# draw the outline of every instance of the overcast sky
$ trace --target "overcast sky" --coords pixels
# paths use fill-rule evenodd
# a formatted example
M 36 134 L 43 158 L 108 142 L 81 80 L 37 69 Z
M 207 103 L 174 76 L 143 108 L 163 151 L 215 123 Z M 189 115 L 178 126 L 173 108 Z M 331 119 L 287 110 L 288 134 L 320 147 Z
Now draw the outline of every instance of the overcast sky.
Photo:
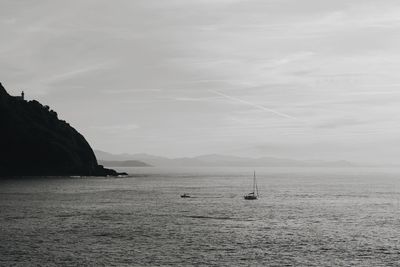
M 249 156 L 272 156 L 303 159 L 340 159 L 376 162 L 396 162 L 400 157 L 400 3 L 396 0 L 375 1 L 359 0 L 161 0 L 117 0 L 42 1 L 0 0 L 0 29 L 2 40 L 0 44 L 0 80 L 10 93 L 17 94 L 24 89 L 28 99 L 36 99 L 56 110 L 61 118 L 66 120 L 83 134 L 94 148 L 111 152 L 148 153 L 166 156 L 190 156 L 208 153 L 216 153 Z

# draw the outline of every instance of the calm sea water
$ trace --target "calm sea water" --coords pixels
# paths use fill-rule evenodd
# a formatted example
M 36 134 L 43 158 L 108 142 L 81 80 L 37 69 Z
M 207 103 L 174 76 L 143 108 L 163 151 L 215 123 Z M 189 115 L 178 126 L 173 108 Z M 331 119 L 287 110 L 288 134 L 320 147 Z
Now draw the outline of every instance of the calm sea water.
M 127 171 L 136 175 L 129 178 L 65 178 L 10 181 L 0 181 L 0 265 L 43 265 L 142 266 L 170 265 L 175 266 L 201 265 L 210 266 L 400 266 L 400 170 L 367 169 L 256 169 L 261 197 L 256 201 L 245 201 L 242 196 L 252 188 L 252 169 L 231 168 L 189 169 L 132 168 Z M 192 194 L 193 198 L 183 199 L 178 196 L 184 192 Z

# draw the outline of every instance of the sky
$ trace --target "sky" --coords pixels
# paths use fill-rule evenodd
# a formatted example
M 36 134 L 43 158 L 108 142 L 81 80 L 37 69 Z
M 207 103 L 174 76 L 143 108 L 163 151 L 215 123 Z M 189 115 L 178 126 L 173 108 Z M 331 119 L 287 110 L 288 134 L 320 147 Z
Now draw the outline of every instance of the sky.
M 298 159 L 345 160 L 359 162 L 396 163 L 400 157 L 400 5 L 398 0 L 373 1 L 361 0 L 129 0 L 92 0 L 56 1 L 0 0 L 0 81 L 11 94 L 18 94 L 24 89 L 27 99 L 36 99 L 49 106 L 85 136 L 93 148 L 115 153 L 146 153 L 171 157 L 191 156 L 213 153 L 255 157 L 268 156 Z

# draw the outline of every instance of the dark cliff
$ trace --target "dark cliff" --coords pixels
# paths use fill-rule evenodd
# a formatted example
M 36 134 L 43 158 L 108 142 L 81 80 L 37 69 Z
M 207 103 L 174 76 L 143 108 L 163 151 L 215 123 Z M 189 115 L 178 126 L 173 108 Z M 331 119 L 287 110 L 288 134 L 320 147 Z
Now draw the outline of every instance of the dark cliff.
M 50 110 L 48 106 L 44 106 L 37 101 L 26 101 L 21 98 L 10 96 L 0 83 L 0 176 L 61 176 L 68 175 L 91 176 L 96 176 L 119 175 L 114 170 L 106 169 L 102 166 L 98 164 L 95 156 L 90 146 L 83 136 L 66 122 L 59 119 L 56 112 Z

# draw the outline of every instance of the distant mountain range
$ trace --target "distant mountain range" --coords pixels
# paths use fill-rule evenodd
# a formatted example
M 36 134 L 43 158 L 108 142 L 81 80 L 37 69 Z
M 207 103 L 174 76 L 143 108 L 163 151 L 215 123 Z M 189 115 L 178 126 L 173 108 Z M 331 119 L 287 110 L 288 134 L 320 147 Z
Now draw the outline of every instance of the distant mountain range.
M 152 166 L 163 167 L 167 166 L 184 167 L 231 167 L 235 166 L 242 167 L 322 167 L 356 167 L 356 164 L 344 160 L 336 161 L 302 160 L 285 159 L 270 157 L 253 158 L 222 155 L 214 154 L 204 155 L 193 157 L 169 158 L 145 154 L 113 154 L 95 149 L 95 153 L 98 159 L 103 165 L 111 167 L 120 167 L 121 163 L 124 167 L 147 166 Z
M 152 166 L 144 162 L 136 160 L 132 160 L 116 161 L 112 161 L 98 160 L 99 164 L 110 167 L 150 167 Z

